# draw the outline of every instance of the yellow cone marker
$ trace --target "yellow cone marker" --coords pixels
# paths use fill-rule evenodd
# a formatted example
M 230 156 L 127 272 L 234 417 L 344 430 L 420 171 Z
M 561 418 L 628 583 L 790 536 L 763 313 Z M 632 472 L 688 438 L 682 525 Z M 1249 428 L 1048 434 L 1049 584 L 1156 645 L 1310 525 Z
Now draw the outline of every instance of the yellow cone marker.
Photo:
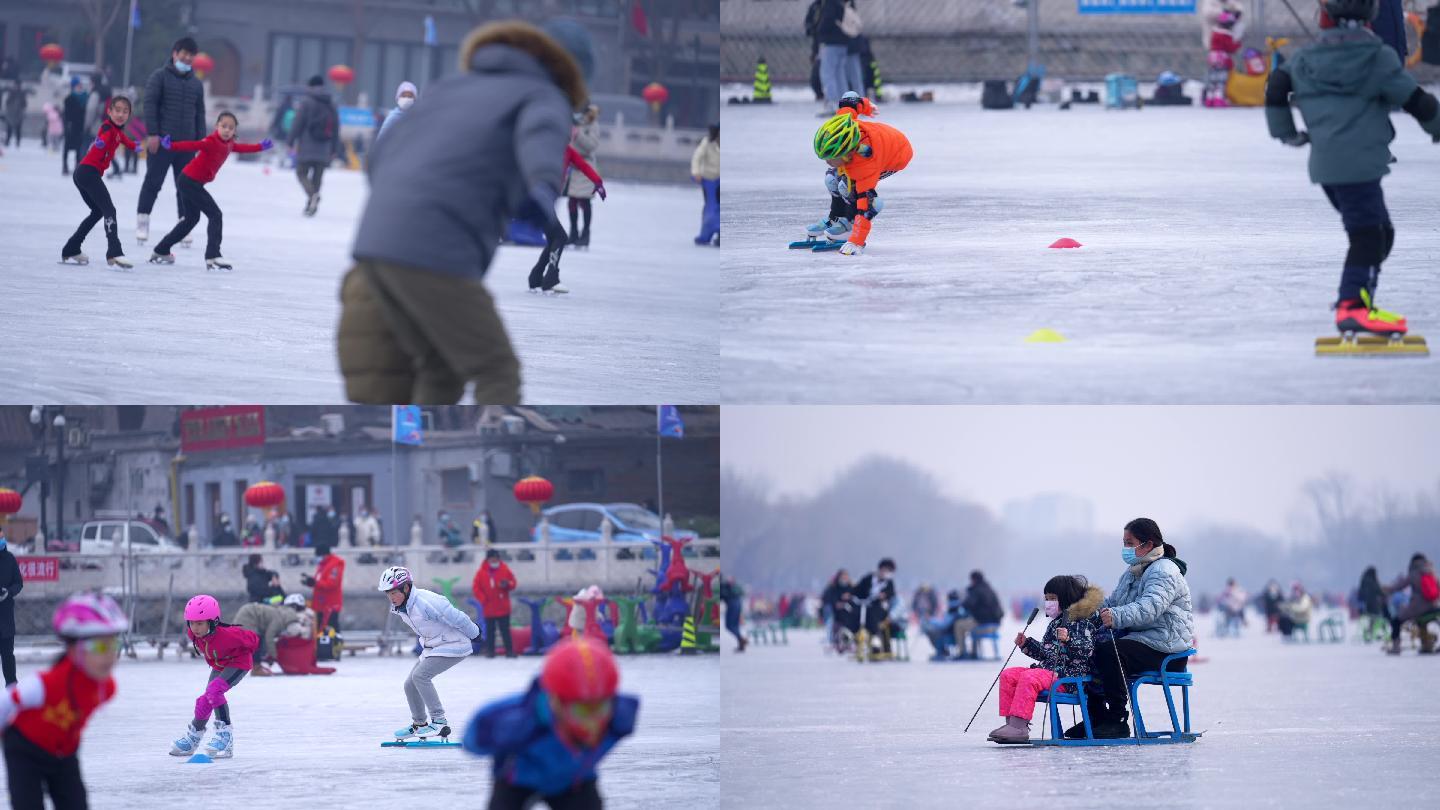
M 1056 331 L 1048 328 L 1043 328 L 1037 330 L 1027 337 L 1024 342 L 1031 343 L 1054 343 L 1065 342 L 1066 338 Z

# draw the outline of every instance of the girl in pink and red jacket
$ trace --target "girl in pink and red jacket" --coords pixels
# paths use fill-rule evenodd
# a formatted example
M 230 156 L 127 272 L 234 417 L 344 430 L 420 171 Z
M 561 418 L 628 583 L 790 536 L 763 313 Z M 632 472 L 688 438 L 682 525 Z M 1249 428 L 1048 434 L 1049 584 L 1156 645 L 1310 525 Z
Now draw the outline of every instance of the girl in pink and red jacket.
M 174 756 L 188 756 L 195 753 L 211 714 L 216 716 L 215 733 L 206 747 L 206 753 L 215 758 L 227 758 L 233 756 L 231 721 L 226 694 L 253 668 L 253 656 L 259 645 L 259 636 L 250 630 L 221 622 L 218 600 L 208 595 L 197 595 L 187 603 L 184 614 L 187 625 L 187 635 L 212 669 L 205 690 L 195 701 L 194 718 L 187 727 L 185 735 L 175 741 L 170 754 Z

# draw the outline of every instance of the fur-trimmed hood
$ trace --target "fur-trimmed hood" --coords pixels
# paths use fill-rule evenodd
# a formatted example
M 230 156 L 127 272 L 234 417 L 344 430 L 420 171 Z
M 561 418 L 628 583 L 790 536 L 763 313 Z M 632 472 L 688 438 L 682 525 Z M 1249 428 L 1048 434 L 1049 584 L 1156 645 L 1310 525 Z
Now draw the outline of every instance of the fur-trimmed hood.
M 1087 586 L 1083 596 L 1065 610 L 1068 621 L 1075 622 L 1088 618 L 1097 612 L 1104 599 L 1104 592 L 1097 586 L 1092 584 Z
M 491 45 L 507 46 L 533 57 L 548 73 L 554 82 L 565 93 L 575 111 L 583 109 L 588 97 L 583 75 L 577 62 L 559 42 L 537 27 L 524 22 L 512 20 L 487 24 L 471 31 L 464 40 L 459 52 L 459 66 L 462 71 L 472 71 L 477 51 Z

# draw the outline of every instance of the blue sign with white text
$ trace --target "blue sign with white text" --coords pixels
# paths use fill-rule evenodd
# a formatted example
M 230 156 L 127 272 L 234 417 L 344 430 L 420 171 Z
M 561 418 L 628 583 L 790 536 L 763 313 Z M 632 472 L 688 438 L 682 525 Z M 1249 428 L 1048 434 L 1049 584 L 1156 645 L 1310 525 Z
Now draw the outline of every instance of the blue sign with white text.
M 1077 0 L 1079 14 L 1194 14 L 1196 10 L 1196 0 Z

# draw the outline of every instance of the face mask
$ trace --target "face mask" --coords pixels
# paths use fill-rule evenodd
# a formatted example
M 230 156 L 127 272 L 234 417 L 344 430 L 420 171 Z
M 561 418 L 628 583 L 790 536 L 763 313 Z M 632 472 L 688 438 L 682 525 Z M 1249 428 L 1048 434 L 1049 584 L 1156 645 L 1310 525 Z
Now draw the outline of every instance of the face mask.
M 192 66 L 176 58 L 173 63 L 178 71 L 183 74 L 188 73 L 192 70 Z
M 411 97 L 402 97 L 397 100 L 397 106 L 402 110 L 408 110 L 414 103 L 415 99 Z
M 501 566 L 499 561 L 492 561 L 489 565 L 491 569 L 497 569 Z
M 1121 556 L 1126 565 L 1132 565 L 1136 563 L 1137 556 L 1134 548 L 1130 547 L 1122 547 Z
M 1046 600 L 1044 604 L 1044 609 L 1045 615 L 1049 618 L 1058 618 L 1060 614 L 1060 609 L 1058 601 L 1054 600 Z

